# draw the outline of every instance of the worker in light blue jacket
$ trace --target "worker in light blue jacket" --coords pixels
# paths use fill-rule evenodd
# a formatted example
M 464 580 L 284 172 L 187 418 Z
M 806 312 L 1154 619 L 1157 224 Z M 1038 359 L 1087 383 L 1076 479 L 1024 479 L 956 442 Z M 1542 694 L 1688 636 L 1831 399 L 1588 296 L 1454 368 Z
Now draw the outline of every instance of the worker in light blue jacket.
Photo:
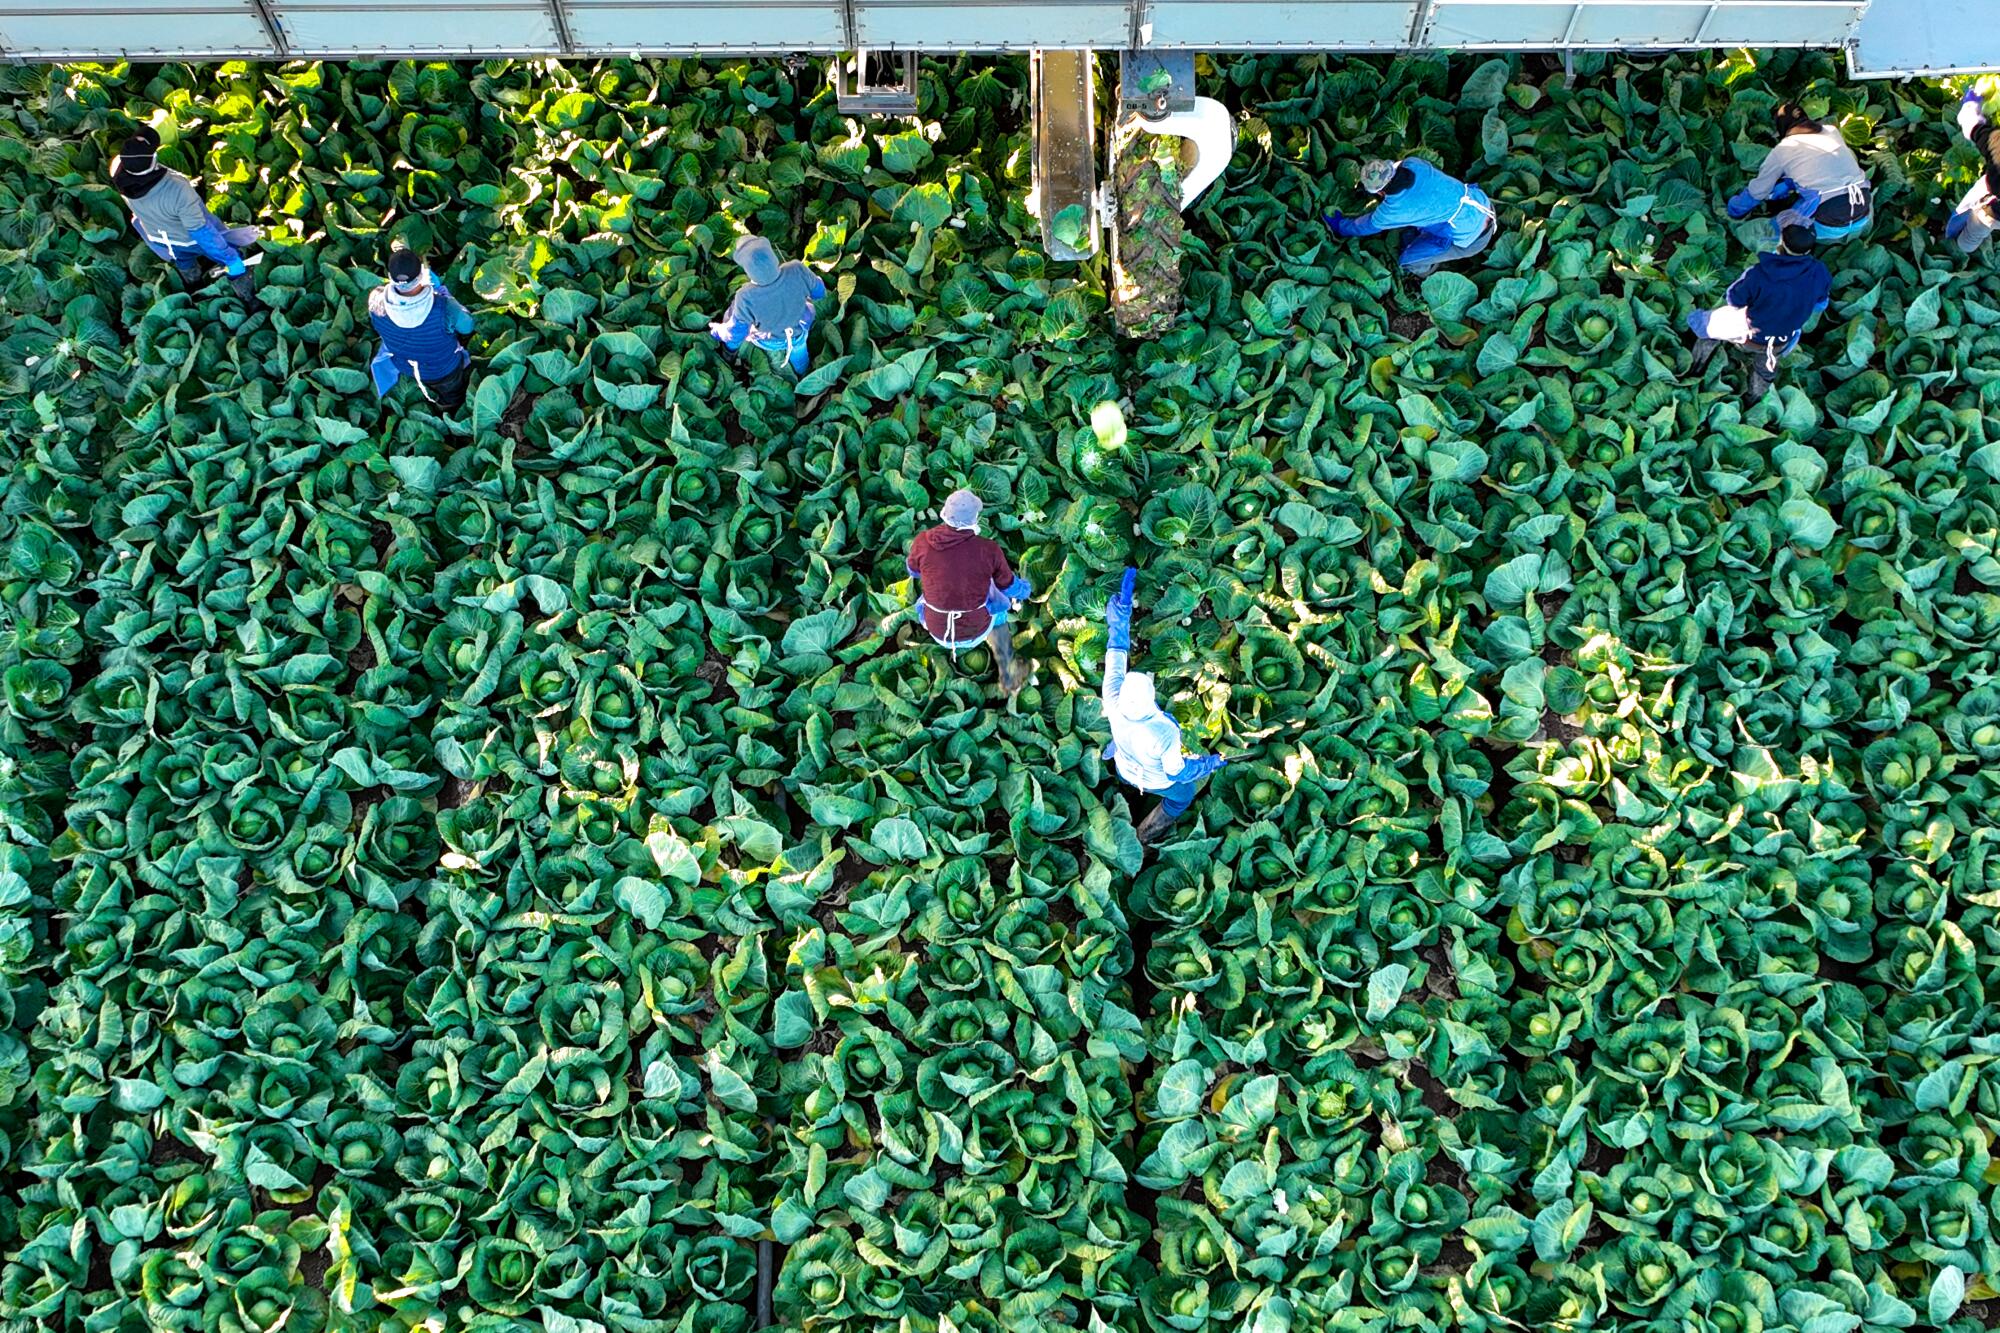
M 762 237 L 744 236 L 737 244 L 732 257 L 750 280 L 736 290 L 726 315 L 708 326 L 711 333 L 732 356 L 745 341 L 785 360 L 798 375 L 803 375 L 809 366 L 807 339 L 816 315 L 815 302 L 827 294 L 823 281 L 800 261 L 781 263 L 771 244 Z
M 1489 198 L 1479 187 L 1457 180 L 1425 162 L 1412 158 L 1399 161 L 1371 160 L 1362 167 L 1361 185 L 1368 193 L 1381 196 L 1381 202 L 1368 214 L 1350 219 L 1337 211 L 1322 218 L 1333 234 L 1343 239 L 1369 236 L 1390 230 L 1413 229 L 1418 233 L 1405 244 L 1400 256 L 1401 268 L 1415 276 L 1424 276 L 1440 265 L 1479 254 L 1491 244 L 1497 231 L 1497 215 Z
M 1185 754 L 1178 722 L 1159 707 L 1152 674 L 1128 671 L 1135 570 L 1129 567 L 1107 609 L 1109 645 L 1106 653 L 1102 705 L 1113 739 L 1104 751 L 1122 779 L 1142 791 L 1161 795 L 1161 803 L 1135 829 L 1140 843 L 1155 839 L 1192 805 L 1203 779 L 1229 762 L 1225 757 Z
M 389 281 L 371 292 L 368 304 L 369 321 L 382 341 L 369 366 L 378 398 L 385 395 L 405 375 L 415 381 L 426 400 L 446 412 L 461 407 L 467 395 L 471 359 L 460 338 L 474 329 L 472 318 L 414 252 L 399 248 L 391 254 L 388 264 Z

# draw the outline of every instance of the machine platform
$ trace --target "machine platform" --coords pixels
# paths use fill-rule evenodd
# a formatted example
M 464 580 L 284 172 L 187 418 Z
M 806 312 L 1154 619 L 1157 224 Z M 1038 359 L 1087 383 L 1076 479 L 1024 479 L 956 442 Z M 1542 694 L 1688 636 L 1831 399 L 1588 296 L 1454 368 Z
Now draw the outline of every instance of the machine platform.
M 0 0 L 0 57 L 17 60 L 439 57 L 605 55 L 833 54 L 850 52 L 1083 50 L 1304 51 L 1676 49 L 1707 47 L 1846 47 L 1861 75 L 1944 72 L 2000 65 L 2000 27 L 1990 0 L 953 0 L 487 0 Z

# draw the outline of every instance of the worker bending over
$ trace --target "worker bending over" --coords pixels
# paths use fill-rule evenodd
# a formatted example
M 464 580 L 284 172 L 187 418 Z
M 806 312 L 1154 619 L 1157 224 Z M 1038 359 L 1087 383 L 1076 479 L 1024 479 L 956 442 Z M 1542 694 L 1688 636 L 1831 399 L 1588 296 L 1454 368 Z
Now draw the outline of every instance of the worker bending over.
M 1819 241 L 1826 244 L 1865 230 L 1872 217 L 1872 188 L 1862 167 L 1837 127 L 1814 120 L 1795 104 L 1785 102 L 1772 113 L 1779 139 L 1748 186 L 1728 200 L 1727 211 L 1732 220 L 1746 218 L 1762 203 L 1780 203 L 1809 220 Z
M 2000 227 L 2000 131 L 1985 114 L 1983 99 L 1974 86 L 1966 91 L 1957 116 L 1958 123 L 1967 140 L 1979 151 L 1982 162 L 1982 173 L 1958 204 L 1946 227 L 1946 238 L 1955 242 L 1961 251 L 1967 254 L 1975 253 Z
M 1414 158 L 1399 161 L 1371 160 L 1361 168 L 1362 189 L 1382 198 L 1371 213 L 1351 219 L 1336 211 L 1322 218 L 1335 237 L 1361 238 L 1396 229 L 1413 229 L 1418 233 L 1404 245 L 1399 262 L 1404 270 L 1416 276 L 1426 275 L 1440 264 L 1477 255 L 1493 243 L 1498 221 L 1491 201 L 1479 187 L 1457 180 L 1425 162 Z
M 236 294 L 253 310 L 261 305 L 254 293 L 254 283 L 239 249 L 257 241 L 262 233 L 258 227 L 225 228 L 206 205 L 189 178 L 165 167 L 159 160 L 160 138 L 151 127 L 143 126 L 125 140 L 110 167 L 111 183 L 124 199 L 138 233 L 154 253 L 174 264 L 184 283 L 191 286 L 201 280 L 203 257 L 223 267 Z
M 1749 385 L 1752 401 L 1760 399 L 1774 382 L 1779 359 L 1798 343 L 1805 323 L 1828 304 L 1832 275 L 1812 253 L 1817 237 L 1807 218 L 1789 212 L 1779 217 L 1780 248 L 1764 254 L 1727 289 L 1725 306 L 1713 311 L 1697 311 L 1689 316 L 1689 326 L 1697 338 L 1692 368 L 1698 372 L 1724 342 L 1762 349 Z
M 1193 802 L 1203 779 L 1229 762 L 1224 757 L 1185 754 L 1181 731 L 1177 721 L 1159 707 L 1152 674 L 1128 671 L 1135 569 L 1128 568 L 1106 611 L 1110 643 L 1106 653 L 1102 705 L 1113 738 L 1104 751 L 1121 778 L 1141 791 L 1159 794 L 1162 801 L 1135 829 L 1140 843 L 1149 842 L 1161 835 Z
M 388 262 L 389 281 L 371 292 L 368 303 L 370 321 L 382 342 L 369 366 L 378 398 L 387 394 L 404 374 L 413 379 L 426 399 L 446 412 L 461 407 L 467 395 L 471 358 L 459 338 L 474 329 L 472 317 L 433 276 L 426 263 L 410 250 L 396 249 Z
M 959 489 L 948 495 L 939 512 L 943 522 L 916 535 L 906 559 L 906 569 L 919 582 L 918 612 L 926 629 L 938 644 L 956 653 L 985 643 L 991 648 L 1002 690 L 1012 695 L 1026 682 L 1027 668 L 1015 658 L 1007 616 L 1032 590 L 1029 581 L 1013 572 L 998 543 L 977 533 L 982 502 L 971 490 Z
M 745 341 L 787 361 L 795 373 L 803 376 L 809 365 L 807 339 L 816 314 L 814 303 L 826 295 L 824 281 L 798 260 L 782 263 L 770 243 L 762 237 L 745 236 L 737 243 L 732 257 L 749 279 L 737 289 L 725 317 L 709 324 L 709 331 L 732 356 Z

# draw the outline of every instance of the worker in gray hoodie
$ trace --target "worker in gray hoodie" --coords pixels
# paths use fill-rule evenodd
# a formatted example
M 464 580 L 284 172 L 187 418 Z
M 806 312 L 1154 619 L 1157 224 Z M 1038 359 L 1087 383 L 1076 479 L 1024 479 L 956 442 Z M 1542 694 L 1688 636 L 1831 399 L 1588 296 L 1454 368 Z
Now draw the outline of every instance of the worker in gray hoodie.
M 1819 243 L 1829 243 L 1857 234 L 1867 227 L 1872 217 L 1872 189 L 1866 174 L 1838 128 L 1810 117 L 1796 104 L 1784 103 L 1772 113 L 1779 140 L 1748 185 L 1728 201 L 1727 212 L 1732 219 L 1742 220 L 1764 203 L 1777 203 L 1810 220 Z
M 201 281 L 203 257 L 223 268 L 238 296 L 252 309 L 259 307 L 252 278 L 239 249 L 255 242 L 262 234 L 258 227 L 227 228 L 212 214 L 188 178 L 165 167 L 159 160 L 160 137 L 149 127 L 143 127 L 125 140 L 110 167 L 111 180 L 131 212 L 134 228 L 156 254 L 174 264 L 184 281 L 191 285 Z
M 759 236 L 745 236 L 736 245 L 733 258 L 750 280 L 736 290 L 727 313 L 708 328 L 731 357 L 745 341 L 787 361 L 796 374 L 804 375 L 810 362 L 806 341 L 816 313 L 814 303 L 826 295 L 826 287 L 819 277 L 799 261 L 781 263 L 770 242 Z

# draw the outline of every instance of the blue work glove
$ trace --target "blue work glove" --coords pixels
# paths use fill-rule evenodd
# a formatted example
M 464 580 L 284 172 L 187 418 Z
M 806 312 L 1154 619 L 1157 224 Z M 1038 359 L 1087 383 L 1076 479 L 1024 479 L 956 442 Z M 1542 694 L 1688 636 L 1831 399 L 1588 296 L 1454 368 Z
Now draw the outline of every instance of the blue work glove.
M 1973 84 L 1967 87 L 1962 99 L 1962 104 L 1983 104 L 1983 96 L 1977 89 L 1977 80 Z
M 1772 189 L 1766 201 L 1773 204 L 1780 203 L 1791 198 L 1797 189 L 1795 183 L 1789 179 L 1781 179 Z
M 1209 776 L 1218 771 L 1229 762 L 1227 756 L 1202 756 L 1191 760 L 1187 767 L 1193 770 L 1192 776 L 1198 780 Z
M 1341 211 L 1336 210 L 1322 215 L 1322 221 L 1328 228 L 1332 235 L 1338 238 L 1347 239 L 1352 237 L 1353 233 L 1350 229 L 1351 224 Z
M 1946 240 L 1956 240 L 1965 228 L 1970 216 L 1970 210 L 1955 212 L 1947 222 L 1944 233 Z
M 1746 217 L 1758 207 L 1761 202 L 1755 198 L 1745 189 L 1730 197 L 1726 206 L 1727 215 L 1732 219 L 1740 220 Z
M 1017 604 L 1032 595 L 1032 584 L 1023 576 L 1017 575 L 1015 579 L 1006 589 L 1002 590 L 1004 595 L 1012 602 Z
M 1136 569 L 1129 567 L 1124 572 L 1119 590 L 1111 599 L 1107 607 L 1107 623 L 1109 634 L 1109 646 L 1112 650 L 1129 651 L 1131 642 L 1131 619 L 1133 604 L 1133 593 L 1136 580 Z

